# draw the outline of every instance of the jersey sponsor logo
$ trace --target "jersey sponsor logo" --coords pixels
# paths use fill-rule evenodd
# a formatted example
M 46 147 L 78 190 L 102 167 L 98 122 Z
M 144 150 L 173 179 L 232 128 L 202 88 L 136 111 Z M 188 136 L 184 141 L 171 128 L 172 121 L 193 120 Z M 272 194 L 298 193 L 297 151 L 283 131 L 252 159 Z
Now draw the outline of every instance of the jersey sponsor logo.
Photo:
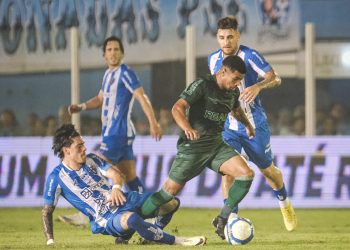
M 225 122 L 227 115 L 227 113 L 219 113 L 207 110 L 205 110 L 204 118 L 214 121 L 221 122 Z
M 91 189 L 86 187 L 87 188 L 85 188 L 79 193 L 86 199 L 88 199 L 93 193 Z

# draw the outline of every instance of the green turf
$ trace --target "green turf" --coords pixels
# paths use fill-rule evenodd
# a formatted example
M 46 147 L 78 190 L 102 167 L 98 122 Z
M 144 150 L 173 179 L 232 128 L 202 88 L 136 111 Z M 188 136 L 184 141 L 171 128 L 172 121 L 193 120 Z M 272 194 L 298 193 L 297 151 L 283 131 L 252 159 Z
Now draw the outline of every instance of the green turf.
M 319 250 L 332 249 L 350 249 L 350 209 L 298 209 L 297 212 L 299 225 L 297 231 L 290 233 L 285 230 L 279 210 L 273 210 L 242 210 L 239 215 L 251 219 L 255 226 L 255 237 L 251 243 L 243 246 L 235 246 L 236 249 L 304 249 L 308 250 L 315 249 Z M 113 237 L 100 235 L 92 235 L 89 229 L 78 229 L 57 221 L 54 221 L 55 247 L 46 247 L 41 222 L 41 212 L 40 208 L 24 209 L 14 208 L 16 209 L 0 209 L 0 249 L 47 249 L 51 248 L 60 249 L 168 249 L 179 249 L 184 247 L 161 245 L 138 245 L 139 236 L 135 235 L 128 246 L 115 246 Z M 168 231 L 176 235 L 186 236 L 205 235 L 208 239 L 205 249 L 229 249 L 234 247 L 227 245 L 226 241 L 221 241 L 214 233 L 211 221 L 218 211 L 217 209 L 189 209 L 181 208 L 167 228 Z M 72 213 L 76 210 L 68 209 L 55 209 L 55 218 L 60 214 Z

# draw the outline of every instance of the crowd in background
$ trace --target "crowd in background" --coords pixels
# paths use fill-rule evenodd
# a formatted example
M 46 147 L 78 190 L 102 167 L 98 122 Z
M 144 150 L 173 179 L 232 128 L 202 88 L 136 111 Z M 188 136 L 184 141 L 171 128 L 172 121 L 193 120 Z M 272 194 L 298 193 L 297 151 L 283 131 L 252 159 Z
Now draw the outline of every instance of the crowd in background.
M 36 112 L 29 113 L 24 124 L 19 124 L 14 111 L 10 109 L 5 109 L 0 111 L 0 136 L 52 136 L 57 128 L 63 124 L 70 123 L 71 119 L 66 106 L 59 107 L 57 115 L 51 115 L 44 117 L 40 117 Z M 317 110 L 316 115 L 316 135 L 350 135 L 350 114 L 345 106 L 339 103 L 335 103 L 326 110 Z M 282 109 L 275 113 L 267 112 L 269 122 L 272 135 L 279 135 L 283 136 L 298 135 L 300 136 L 305 135 L 305 111 L 304 106 L 297 106 L 293 109 Z M 165 135 L 178 135 L 179 129 L 173 119 L 169 109 L 161 108 L 156 110 L 158 120 L 163 130 Z M 81 131 L 83 135 L 94 136 L 100 135 L 101 124 L 100 117 L 92 116 L 85 114 L 81 116 Z M 145 117 L 134 117 L 133 120 L 138 135 L 149 135 L 149 128 L 148 123 Z

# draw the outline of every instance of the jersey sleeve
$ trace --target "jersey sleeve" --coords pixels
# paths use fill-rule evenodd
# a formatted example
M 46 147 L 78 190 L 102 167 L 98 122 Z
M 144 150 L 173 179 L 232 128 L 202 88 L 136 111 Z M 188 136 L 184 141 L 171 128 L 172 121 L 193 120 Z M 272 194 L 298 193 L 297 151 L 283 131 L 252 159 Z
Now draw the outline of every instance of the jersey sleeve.
M 87 161 L 86 161 L 88 165 L 96 169 L 98 169 L 103 173 L 108 170 L 111 166 L 110 164 L 97 155 L 92 153 L 91 153 L 87 155 Z
M 126 88 L 132 93 L 138 88 L 141 87 L 141 84 L 137 76 L 133 70 L 124 64 L 122 64 L 121 79 Z
M 271 66 L 262 55 L 258 52 L 254 50 L 252 50 L 249 58 L 248 61 L 250 65 L 253 69 L 258 75 L 263 76 L 272 68 Z
M 61 193 L 61 188 L 59 184 L 59 175 L 58 177 L 59 172 L 55 169 L 54 171 L 50 173 L 50 174 L 46 180 L 44 195 L 44 203 L 45 205 L 56 206 L 60 195 Z
M 183 91 L 179 97 L 187 101 L 190 106 L 202 97 L 204 92 L 204 81 L 200 79 L 195 81 L 191 84 Z

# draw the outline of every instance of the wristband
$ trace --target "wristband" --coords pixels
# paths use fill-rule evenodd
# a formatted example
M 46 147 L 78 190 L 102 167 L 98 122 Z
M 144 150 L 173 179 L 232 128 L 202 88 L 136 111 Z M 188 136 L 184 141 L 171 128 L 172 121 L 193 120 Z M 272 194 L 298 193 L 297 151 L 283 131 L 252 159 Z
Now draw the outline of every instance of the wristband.
M 122 186 L 118 184 L 114 184 L 112 187 L 112 189 L 116 189 L 120 190 L 122 187 Z
M 54 244 L 54 240 L 53 239 L 49 239 L 48 241 L 47 239 L 47 245 L 51 245 Z
M 81 107 L 81 110 L 86 110 L 87 108 L 86 103 L 82 103 L 77 105 L 80 109 Z

